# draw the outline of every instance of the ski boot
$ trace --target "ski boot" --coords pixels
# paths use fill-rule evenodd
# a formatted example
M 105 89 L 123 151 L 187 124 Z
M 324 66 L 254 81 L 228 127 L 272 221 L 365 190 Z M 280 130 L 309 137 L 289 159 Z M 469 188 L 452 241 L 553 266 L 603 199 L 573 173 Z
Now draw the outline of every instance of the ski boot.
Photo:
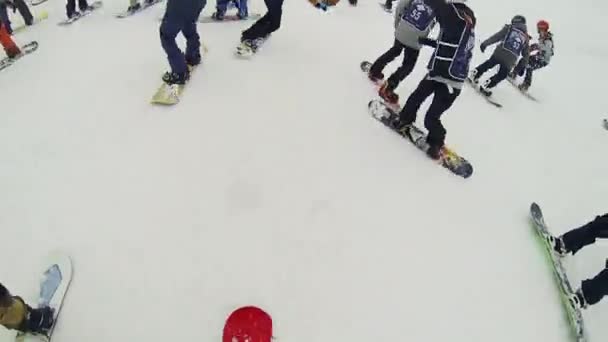
M 135 12 L 141 9 L 141 4 L 139 2 L 135 2 L 134 4 L 129 6 L 127 10 L 129 12 Z
M 394 87 L 390 86 L 389 82 L 385 82 L 380 88 L 378 93 L 381 98 L 382 98 L 389 103 L 394 104 L 398 104 L 399 100 L 399 96 L 395 93 L 394 94 L 393 88 Z
M 166 84 L 171 85 L 183 85 L 188 81 L 189 77 L 189 72 L 181 73 L 170 72 L 167 72 L 163 75 L 162 79 Z

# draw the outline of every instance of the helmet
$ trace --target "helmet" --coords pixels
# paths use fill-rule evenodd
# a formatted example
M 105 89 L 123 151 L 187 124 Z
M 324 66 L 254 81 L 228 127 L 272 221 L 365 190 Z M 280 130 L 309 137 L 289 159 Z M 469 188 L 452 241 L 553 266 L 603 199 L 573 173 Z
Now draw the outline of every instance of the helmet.
M 525 24 L 526 22 L 526 20 L 524 16 L 520 15 L 517 15 L 512 18 L 511 23 L 514 24 L 518 23 Z
M 547 21 L 543 20 L 539 20 L 537 23 L 537 28 L 538 30 L 547 31 L 549 30 L 549 23 Z

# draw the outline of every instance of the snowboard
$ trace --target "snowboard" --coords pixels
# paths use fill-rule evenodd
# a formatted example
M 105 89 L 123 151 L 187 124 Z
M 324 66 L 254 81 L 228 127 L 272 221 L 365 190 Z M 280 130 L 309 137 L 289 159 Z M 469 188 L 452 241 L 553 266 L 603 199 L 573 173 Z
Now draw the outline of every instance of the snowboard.
M 58 25 L 60 26 L 64 26 L 69 25 L 90 14 L 94 11 L 102 7 L 103 4 L 102 1 L 96 1 L 88 5 L 91 7 L 83 12 L 76 12 L 74 16 L 72 17 L 59 22 Z
M 397 112 L 388 107 L 383 101 L 373 100 L 368 103 L 368 108 L 371 115 L 390 129 L 408 140 L 412 143 L 419 149 L 424 152 L 428 149 L 428 145 L 426 141 L 426 134 L 413 124 L 407 130 L 398 131 L 392 128 L 390 124 L 391 118 L 398 116 Z M 473 168 L 472 164 L 452 150 L 444 146 L 440 154 L 440 158 L 437 162 L 453 173 L 464 178 L 469 178 L 473 173 Z
M 48 13 L 47 11 L 43 11 L 34 17 L 34 18 L 33 22 L 31 26 L 39 23 L 44 20 L 48 18 Z M 23 23 L 13 28 L 13 35 L 18 33 L 24 30 L 29 26 L 25 24 L 26 23 Z
M 524 90 L 520 89 L 518 83 L 517 85 L 516 80 L 510 77 L 507 77 L 507 79 L 511 85 L 515 87 L 519 92 L 530 100 L 538 102 L 537 98 L 536 98 L 530 94 L 528 90 Z
M 0 60 L 0 70 L 7 68 L 26 55 L 27 55 L 37 50 L 38 46 L 38 42 L 34 41 L 31 42 L 20 47 L 22 53 L 14 58 L 12 58 L 6 57 Z
M 579 342 L 583 342 L 587 341 L 585 328 L 581 311 L 572 305 L 569 298 L 574 292 L 565 270 L 559 256 L 555 252 L 553 248 L 544 235 L 550 233 L 545 222 L 541 208 L 537 203 L 532 203 L 530 209 L 531 221 L 539 242 L 543 245 L 549 264 L 554 274 L 557 287 L 559 290 L 562 303 L 569 322 L 574 341 Z
M 170 85 L 164 82 L 162 84 L 158 89 L 151 99 L 151 103 L 161 105 L 171 106 L 179 103 L 184 90 L 189 81 L 189 79 L 186 84 L 180 85 L 174 84 Z M 189 67 L 191 77 L 196 67 Z
M 368 74 L 371 67 L 372 63 L 368 61 L 362 61 L 360 65 L 361 70 L 367 75 Z M 395 112 L 399 112 L 399 104 L 395 103 L 396 104 L 385 102 L 387 101 L 383 101 L 385 105 Z M 377 92 L 384 82 L 384 80 L 379 80 L 375 82 L 368 78 L 366 78 L 376 86 L 376 87 Z
M 19 332 L 16 336 L 16 342 L 50 342 L 55 327 L 61 310 L 64 299 L 70 285 L 73 271 L 71 259 L 68 255 L 58 252 L 53 252 L 48 257 L 46 261 L 47 265 L 42 275 L 39 291 L 37 298 L 37 307 L 49 306 L 54 309 L 54 323 L 50 330 L 48 335 L 28 334 Z
M 262 17 L 262 15 L 258 13 L 252 13 L 247 17 L 243 19 L 241 19 L 238 15 L 234 14 L 224 16 L 223 20 L 216 20 L 214 19 L 210 16 L 201 17 L 198 21 L 200 23 L 215 23 L 230 22 L 239 21 L 256 20 Z
M 469 85 L 481 96 L 489 103 L 493 105 L 498 108 L 502 108 L 504 106 L 495 100 L 490 96 L 487 96 L 481 92 L 478 85 L 472 80 L 468 77 L 467 76 L 466 80 Z
M 150 2 L 143 1 L 139 9 L 132 11 L 127 10 L 123 12 L 116 15 L 116 18 L 125 18 L 133 15 L 142 11 L 159 3 L 163 1 L 164 0 L 153 0 Z

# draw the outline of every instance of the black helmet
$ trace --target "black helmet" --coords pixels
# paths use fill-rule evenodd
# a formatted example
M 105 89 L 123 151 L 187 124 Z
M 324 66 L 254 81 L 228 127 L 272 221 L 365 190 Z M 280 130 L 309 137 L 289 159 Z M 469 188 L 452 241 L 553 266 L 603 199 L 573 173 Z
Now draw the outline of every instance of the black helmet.
M 511 23 L 514 24 L 520 23 L 522 24 L 526 24 L 526 20 L 524 16 L 520 15 L 516 15 L 512 18 Z

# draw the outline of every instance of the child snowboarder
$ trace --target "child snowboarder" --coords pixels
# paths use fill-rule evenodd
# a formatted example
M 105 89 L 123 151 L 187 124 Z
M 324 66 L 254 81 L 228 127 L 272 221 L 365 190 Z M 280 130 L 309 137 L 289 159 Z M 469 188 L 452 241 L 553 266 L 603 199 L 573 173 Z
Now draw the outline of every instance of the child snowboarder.
M 197 21 L 200 14 L 206 3 L 206 0 L 168 0 L 164 17 L 160 26 L 160 38 L 162 46 L 167 55 L 171 70 L 163 75 L 163 81 L 169 85 L 176 84 L 185 84 L 190 76 L 189 66 L 192 67 L 201 63 L 200 44 L 200 38 L 197 31 Z M 181 32 L 187 41 L 185 54 L 181 51 L 176 42 L 176 37 Z
M 238 16 L 241 20 L 248 18 L 248 13 L 247 0 L 217 0 L 216 5 L 216 12 L 212 13 L 212 18 L 219 21 L 223 20 L 229 4 L 230 2 L 234 3 L 234 4 L 238 11 Z
M 22 53 L 19 48 L 12 39 L 10 35 L 6 29 L 6 26 L 0 21 L 0 43 L 4 49 L 6 54 L 10 58 L 15 58 Z
M 17 330 L 26 333 L 40 334 L 47 335 L 54 322 L 53 313 L 53 309 L 49 307 L 33 308 L 26 304 L 24 300 L 17 296 L 12 296 L 8 290 L 0 283 L 0 324 L 8 329 Z
M 548 65 L 554 53 L 553 35 L 549 30 L 549 23 L 543 19 L 537 22 L 537 29 L 539 36 L 539 40 L 537 44 L 532 44 L 530 47 L 531 52 L 527 66 L 523 58 L 522 58 L 509 76 L 512 80 L 519 76 L 524 76 L 524 82 L 518 86 L 520 90 L 525 91 L 531 86 L 533 71 L 540 69 Z
M 496 48 L 490 58 L 472 71 L 470 78 L 473 84 L 477 85 L 480 77 L 487 71 L 497 65 L 501 65 L 498 73 L 485 81 L 479 88 L 480 92 L 486 96 L 491 96 L 493 88 L 507 77 L 521 55 L 524 62 L 527 65 L 529 56 L 529 37 L 527 32 L 526 19 L 522 15 L 517 15 L 512 18 L 511 23 L 506 25 L 498 32 L 489 38 L 481 44 L 480 48 L 483 53 L 489 45 L 500 43 Z
M 400 82 L 404 80 L 413 70 L 418 58 L 421 45 L 418 40 L 421 38 L 427 38 L 436 22 L 435 18 L 435 14 L 432 8 L 425 4 L 424 0 L 400 0 L 395 11 L 394 25 L 395 29 L 395 39 L 392 47 L 382 55 L 371 65 L 368 76 L 374 82 L 381 80 L 385 77 L 382 72 L 386 65 L 391 62 L 403 52 L 404 55 L 402 64 L 386 81 L 379 90 L 379 95 L 385 100 L 390 103 L 398 103 L 399 98 L 395 91 Z
M 12 35 L 12 30 L 11 23 L 7 11 L 7 7 L 11 7 L 14 11 L 18 10 L 24 21 L 26 25 L 30 26 L 33 24 L 34 20 L 33 16 L 27 5 L 24 0 L 0 0 L 0 21 L 4 24 L 6 29 L 8 33 Z
M 428 65 L 428 73 L 407 100 L 399 115 L 391 124 L 394 129 L 402 131 L 408 130 L 410 125 L 415 122 L 418 109 L 427 98 L 434 95 L 425 117 L 424 124 L 428 131 L 426 141 L 428 145 L 426 152 L 429 157 L 436 160 L 440 158 L 442 149 L 445 141 L 446 131 L 440 119 L 442 114 L 451 107 L 461 92 L 462 85 L 468 74 L 469 67 L 475 43 L 475 31 L 476 19 L 473 11 L 463 2 L 467 0 L 425 0 L 425 2 L 434 12 L 441 29 L 439 36 L 435 44 L 431 44 L 426 37 L 420 40 L 428 45 L 437 45 Z
M 598 216 L 592 221 L 578 228 L 569 231 L 561 236 L 557 237 L 550 235 L 544 236 L 553 247 L 557 254 L 562 257 L 566 256 L 570 253 L 574 254 L 584 247 L 593 244 L 597 238 L 608 238 L 608 213 L 602 216 Z M 605 268 L 592 279 L 583 280 L 581 286 L 570 298 L 572 304 L 582 309 L 584 309 L 599 302 L 604 296 L 608 295 L 608 260 Z

